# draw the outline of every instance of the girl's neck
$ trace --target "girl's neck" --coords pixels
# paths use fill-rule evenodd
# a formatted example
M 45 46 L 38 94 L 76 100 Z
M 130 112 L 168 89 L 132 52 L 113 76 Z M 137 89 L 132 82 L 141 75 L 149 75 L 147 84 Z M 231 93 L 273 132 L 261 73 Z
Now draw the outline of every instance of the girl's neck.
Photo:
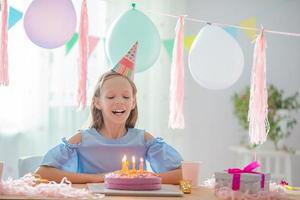
M 104 124 L 103 125 L 103 126 L 99 131 L 101 134 L 103 136 L 110 139 L 116 139 L 122 137 L 126 134 L 127 130 L 125 126 L 123 125 L 118 125 L 108 126 Z

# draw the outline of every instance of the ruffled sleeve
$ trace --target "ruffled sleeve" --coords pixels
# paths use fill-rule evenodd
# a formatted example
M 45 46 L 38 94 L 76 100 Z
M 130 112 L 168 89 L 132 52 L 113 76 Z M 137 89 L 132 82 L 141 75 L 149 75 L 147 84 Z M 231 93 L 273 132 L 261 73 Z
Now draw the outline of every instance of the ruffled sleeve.
M 165 143 L 163 139 L 159 137 L 160 138 L 154 138 L 146 142 L 146 149 L 147 147 L 146 156 L 146 160 L 149 162 L 152 169 L 155 173 L 159 173 L 164 172 L 175 169 L 181 166 L 182 157 L 181 156 L 175 149 L 166 143 Z
M 67 142 L 66 138 L 62 138 L 62 143 L 49 150 L 44 157 L 41 165 L 54 167 L 65 171 L 72 172 L 77 172 L 78 170 L 78 157 L 77 148 L 78 148 L 80 144 L 71 144 Z

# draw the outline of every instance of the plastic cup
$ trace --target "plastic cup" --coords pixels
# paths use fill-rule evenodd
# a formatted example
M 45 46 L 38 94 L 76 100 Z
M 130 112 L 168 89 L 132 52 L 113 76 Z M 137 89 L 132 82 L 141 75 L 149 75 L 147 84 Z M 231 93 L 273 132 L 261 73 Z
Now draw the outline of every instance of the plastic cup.
M 182 161 L 181 164 L 182 172 L 182 176 L 183 180 L 190 180 L 192 183 L 192 187 L 197 187 L 199 184 L 200 166 L 202 162 L 198 161 Z

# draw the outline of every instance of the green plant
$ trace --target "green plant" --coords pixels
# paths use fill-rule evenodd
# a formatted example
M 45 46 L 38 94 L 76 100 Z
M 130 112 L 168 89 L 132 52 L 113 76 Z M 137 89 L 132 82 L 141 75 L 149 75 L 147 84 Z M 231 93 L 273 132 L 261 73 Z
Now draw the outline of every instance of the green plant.
M 280 111 L 284 110 L 288 112 L 292 111 L 296 111 L 300 108 L 300 104 L 298 100 L 298 92 L 288 97 L 284 97 L 284 91 L 278 89 L 273 85 L 268 85 L 268 120 L 270 125 L 270 129 L 268 134 L 268 138 L 274 143 L 276 149 L 278 149 L 278 142 L 282 139 L 288 137 L 291 133 L 291 131 L 297 123 L 296 119 L 289 114 L 284 115 Z M 246 88 L 239 93 L 235 93 L 233 96 L 234 110 L 234 114 L 237 116 L 239 123 L 243 129 L 248 130 L 248 107 L 249 105 L 250 89 L 248 85 Z

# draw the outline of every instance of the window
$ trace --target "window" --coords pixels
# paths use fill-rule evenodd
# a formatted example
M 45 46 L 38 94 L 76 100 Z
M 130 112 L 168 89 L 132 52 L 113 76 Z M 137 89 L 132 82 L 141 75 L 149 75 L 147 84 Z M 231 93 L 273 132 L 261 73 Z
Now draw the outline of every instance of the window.
M 32 43 L 27 36 L 24 29 L 22 19 L 8 31 L 9 80 L 10 79 L 9 87 L 0 87 L 0 133 L 7 134 L 21 133 L 27 131 L 47 126 L 49 115 L 49 109 L 61 106 L 67 106 L 76 107 L 76 101 L 78 73 L 77 72 L 78 66 L 77 62 L 78 58 L 78 44 L 77 42 L 67 56 L 65 53 L 65 46 L 54 49 L 43 49 Z M 104 37 L 106 29 L 106 2 L 97 0 L 88 0 L 89 32 L 90 36 L 98 37 L 99 41 L 88 61 L 87 98 L 89 102 L 93 88 L 100 74 L 107 70 L 104 49 Z M 23 12 L 23 17 L 27 8 L 32 1 L 26 0 L 21 1 L 17 0 L 9 1 L 9 5 Z M 74 5 L 77 15 L 77 33 L 79 25 L 81 1 L 72 1 Z

